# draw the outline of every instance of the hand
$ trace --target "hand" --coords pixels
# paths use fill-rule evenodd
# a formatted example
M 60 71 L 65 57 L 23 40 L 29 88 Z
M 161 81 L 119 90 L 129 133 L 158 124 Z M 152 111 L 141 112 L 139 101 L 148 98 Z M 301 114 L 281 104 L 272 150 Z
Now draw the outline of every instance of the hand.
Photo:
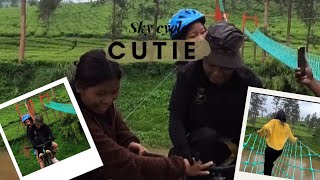
M 188 160 L 186 159 L 184 159 L 185 164 L 186 168 L 185 171 L 187 176 L 205 176 L 210 174 L 211 173 L 207 170 L 210 166 L 214 165 L 212 161 L 205 163 L 207 164 L 202 164 L 202 162 L 201 161 L 197 161 L 193 164 L 195 165 L 190 165 Z
M 128 145 L 128 148 L 130 151 L 139 155 L 142 155 L 144 151 L 145 152 L 149 152 L 148 151 L 145 147 L 138 143 L 132 142 Z
M 299 67 L 295 70 L 295 75 L 296 81 L 302 84 L 307 85 L 308 85 L 314 80 L 313 75 L 311 68 L 307 65 L 305 69 L 306 74 L 303 76 L 302 77 L 301 70 Z

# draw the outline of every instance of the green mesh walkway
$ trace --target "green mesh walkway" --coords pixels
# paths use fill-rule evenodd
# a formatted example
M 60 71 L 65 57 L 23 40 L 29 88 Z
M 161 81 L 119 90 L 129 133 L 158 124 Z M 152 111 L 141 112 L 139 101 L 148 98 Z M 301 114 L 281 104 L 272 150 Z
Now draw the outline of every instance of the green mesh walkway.
M 225 13 L 225 8 L 224 7 L 223 0 L 219 0 L 219 7 L 221 12 L 224 13 Z
M 72 104 L 67 104 L 59 103 L 51 101 L 49 104 L 46 104 L 44 103 L 45 106 L 51 109 L 52 109 L 62 112 L 72 114 L 76 114 L 76 112 Z
M 257 29 L 252 33 L 250 33 L 245 27 L 245 34 L 259 46 L 275 58 L 288 66 L 293 69 L 297 68 L 297 50 L 286 46 L 279 43 L 271 39 L 265 35 L 258 29 Z M 320 56 L 314 54 L 308 53 L 306 53 L 309 65 L 311 68 L 316 79 L 320 80 Z
M 285 145 L 281 156 L 275 161 L 272 173 L 272 177 L 273 176 L 291 179 L 311 179 L 313 180 L 320 179 L 320 155 L 312 151 L 309 147 L 305 145 L 300 141 L 296 143 L 292 143 L 287 141 Z M 243 154 L 241 158 L 241 165 L 240 170 L 242 171 L 260 174 L 264 174 L 264 152 L 266 147 L 266 143 L 265 139 L 260 137 L 256 134 L 250 134 L 245 136 L 243 147 Z M 317 163 L 314 162 L 317 161 Z

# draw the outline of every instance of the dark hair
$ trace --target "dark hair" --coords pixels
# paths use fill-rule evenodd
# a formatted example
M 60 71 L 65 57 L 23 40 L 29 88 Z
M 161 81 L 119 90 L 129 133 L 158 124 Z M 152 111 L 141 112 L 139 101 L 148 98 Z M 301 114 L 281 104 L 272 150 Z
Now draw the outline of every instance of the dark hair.
M 201 23 L 204 27 L 206 29 L 202 20 L 199 20 L 195 21 L 182 28 L 182 29 L 179 34 L 175 37 L 175 40 L 185 40 L 187 35 L 190 30 L 191 26 L 196 23 Z
M 76 68 L 75 74 L 73 80 L 73 89 L 75 89 L 75 85 L 76 83 L 83 88 L 86 88 L 98 85 L 98 84 L 115 79 L 115 78 L 120 79 L 121 79 L 122 75 L 122 71 L 118 63 L 114 62 L 111 61 L 106 58 L 106 54 L 104 50 L 100 49 L 96 49 L 98 50 L 92 50 L 86 53 L 81 56 L 79 61 L 75 62 Z
M 286 123 L 286 115 L 284 111 L 284 110 L 281 109 L 276 113 L 275 118 L 275 119 L 279 119 L 280 121 L 284 123 L 285 121 Z

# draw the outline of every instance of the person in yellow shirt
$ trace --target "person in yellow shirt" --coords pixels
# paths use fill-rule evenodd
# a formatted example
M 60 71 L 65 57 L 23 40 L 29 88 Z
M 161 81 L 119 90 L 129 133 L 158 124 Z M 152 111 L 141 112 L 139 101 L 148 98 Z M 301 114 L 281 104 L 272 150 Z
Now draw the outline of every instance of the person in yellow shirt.
M 267 146 L 265 150 L 264 174 L 264 175 L 268 175 L 271 176 L 272 169 L 276 160 L 282 153 L 284 145 L 288 139 L 292 142 L 296 142 L 297 138 L 293 136 L 290 126 L 286 123 L 286 116 L 285 112 L 281 109 L 276 114 L 275 118 L 271 120 L 261 128 L 258 132 L 259 136 L 264 137 L 266 137 L 266 140 Z

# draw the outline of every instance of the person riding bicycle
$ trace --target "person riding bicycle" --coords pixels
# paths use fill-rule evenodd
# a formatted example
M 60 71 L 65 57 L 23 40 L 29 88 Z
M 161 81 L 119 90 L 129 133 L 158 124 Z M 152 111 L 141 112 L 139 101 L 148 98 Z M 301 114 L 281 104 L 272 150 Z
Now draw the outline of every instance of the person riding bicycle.
M 34 141 L 32 139 L 32 135 L 35 128 L 36 128 L 34 124 L 34 121 L 31 115 L 30 114 L 26 114 L 21 117 L 22 124 L 23 122 L 26 127 L 27 137 L 30 142 Z
M 240 136 L 244 110 L 248 86 L 258 87 L 262 87 L 262 83 L 258 76 L 244 65 L 239 51 L 245 35 L 237 28 L 233 24 L 225 22 L 220 22 L 209 27 L 206 37 L 211 49 L 210 54 L 201 60 L 191 62 L 179 69 L 169 104 L 169 134 L 174 147 L 170 150 L 169 155 L 179 155 L 187 159 L 192 164 L 197 154 L 201 161 L 204 162 L 211 160 L 218 166 L 226 166 L 235 163 Z M 233 179 L 234 171 L 225 174 L 227 179 Z M 208 176 L 204 179 L 212 178 Z
M 51 158 L 53 163 L 57 163 L 58 161 L 55 157 L 58 148 L 58 144 L 53 141 L 54 137 L 51 130 L 43 121 L 43 117 L 40 115 L 36 115 L 34 119 L 34 122 L 31 129 L 28 132 L 28 136 L 31 143 L 33 147 L 37 151 L 36 156 L 39 164 L 41 168 L 44 168 L 45 166 L 44 162 L 42 158 L 44 155 L 42 152 L 42 147 L 38 146 L 41 145 L 49 141 L 52 141 L 45 146 L 46 151 L 45 152 L 50 155 Z
M 169 21 L 169 26 L 171 27 L 175 26 L 176 27 L 180 27 L 180 30 L 175 29 L 177 30 L 170 31 L 170 36 L 172 40 L 181 40 L 196 41 L 204 39 L 207 33 L 207 30 L 204 25 L 206 21 L 205 16 L 201 13 L 198 11 L 194 9 L 182 9 L 172 16 L 172 17 Z M 176 65 L 181 67 L 188 63 L 188 61 L 178 61 L 177 60 Z

